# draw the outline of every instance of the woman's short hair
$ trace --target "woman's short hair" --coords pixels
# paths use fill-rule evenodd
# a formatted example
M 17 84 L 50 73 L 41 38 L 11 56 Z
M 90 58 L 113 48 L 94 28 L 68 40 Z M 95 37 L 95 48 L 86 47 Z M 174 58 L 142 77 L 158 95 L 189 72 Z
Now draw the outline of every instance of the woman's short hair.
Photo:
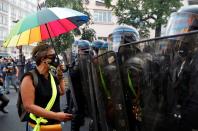
M 54 48 L 50 45 L 45 43 L 41 43 L 39 44 L 35 47 L 33 49 L 31 55 L 32 53 L 32 58 L 36 63 L 37 66 L 40 65 L 41 61 L 42 58 L 46 57 L 48 50 Z

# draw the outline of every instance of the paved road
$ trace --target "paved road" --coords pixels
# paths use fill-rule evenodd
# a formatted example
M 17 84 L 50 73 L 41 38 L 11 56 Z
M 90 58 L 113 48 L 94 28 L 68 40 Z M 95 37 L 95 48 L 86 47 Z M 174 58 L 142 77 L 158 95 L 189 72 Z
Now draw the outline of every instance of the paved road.
M 8 96 L 10 99 L 10 101 L 7 107 L 7 108 L 9 111 L 9 113 L 7 114 L 3 114 L 1 111 L 0 114 L 0 131 L 25 131 L 25 123 L 20 122 L 19 118 L 18 118 L 16 106 L 17 96 L 18 95 L 15 91 L 11 89 L 11 91 L 9 95 Z M 70 121 L 65 123 L 64 122 L 63 131 L 70 131 Z M 81 131 L 88 131 L 88 129 L 87 124 L 88 126 L 87 122 L 84 127 L 81 128 Z M 64 104 L 63 104 L 65 100 L 65 97 L 62 97 L 61 100 L 61 106 L 62 108 Z

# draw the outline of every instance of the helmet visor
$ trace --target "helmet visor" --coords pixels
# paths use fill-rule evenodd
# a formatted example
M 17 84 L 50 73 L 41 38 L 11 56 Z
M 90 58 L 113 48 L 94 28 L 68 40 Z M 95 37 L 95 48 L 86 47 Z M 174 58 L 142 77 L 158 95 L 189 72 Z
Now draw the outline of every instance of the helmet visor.
M 109 43 L 108 50 L 112 50 L 116 52 L 118 52 L 118 50 L 121 44 L 124 44 L 139 40 L 139 38 L 138 33 L 134 32 L 123 32 L 119 31 L 121 32 L 115 32 L 110 35 L 108 39 L 110 41 L 108 41 Z
M 180 34 L 192 31 L 193 30 L 197 30 L 198 28 L 198 15 L 191 13 L 178 13 L 176 12 L 172 14 L 168 23 L 166 30 L 166 35 L 173 35 Z

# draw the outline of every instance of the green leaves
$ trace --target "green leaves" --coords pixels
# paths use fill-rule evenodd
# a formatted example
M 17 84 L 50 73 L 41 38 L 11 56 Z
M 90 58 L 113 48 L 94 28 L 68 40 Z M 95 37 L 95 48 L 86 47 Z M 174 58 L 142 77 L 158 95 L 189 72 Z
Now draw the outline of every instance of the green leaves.
M 94 41 L 96 37 L 96 33 L 94 29 L 88 27 L 84 28 L 83 28 L 82 32 L 83 31 L 81 38 L 81 39 L 90 41 L 90 42 Z
M 174 11 L 181 7 L 182 3 L 178 0 L 118 0 L 116 6 L 113 6 L 113 9 L 115 13 L 118 18 L 118 23 L 121 24 L 125 24 L 133 26 L 139 30 L 141 36 L 144 37 L 148 37 L 149 35 L 149 29 L 154 29 L 158 32 L 156 32 L 156 36 L 160 36 L 161 30 L 161 25 L 163 25 L 167 23 L 167 19 L 173 11 Z M 107 5 L 108 6 L 110 1 L 113 1 L 111 0 L 105 0 L 105 2 Z
M 75 10 L 82 11 L 84 11 L 82 1 L 80 0 L 46 0 L 46 6 L 49 7 L 56 7 L 54 6 L 61 7 L 66 7 L 71 8 Z
M 57 53 L 60 54 L 60 53 L 65 51 L 66 49 L 71 47 L 71 46 L 74 41 L 74 34 L 72 33 L 65 33 L 67 34 L 63 34 L 59 36 L 54 38 L 54 41 Z

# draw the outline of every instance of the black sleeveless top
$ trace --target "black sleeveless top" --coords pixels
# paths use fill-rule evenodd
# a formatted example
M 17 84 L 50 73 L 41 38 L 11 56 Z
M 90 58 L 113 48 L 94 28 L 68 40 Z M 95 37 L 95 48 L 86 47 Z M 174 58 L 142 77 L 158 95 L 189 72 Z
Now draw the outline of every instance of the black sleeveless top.
M 36 69 L 35 68 L 36 72 L 36 73 L 38 77 L 38 85 L 39 86 L 35 87 L 35 105 L 37 105 L 43 108 L 45 108 L 50 100 L 52 96 L 52 90 L 50 78 L 50 75 L 49 75 L 47 80 L 44 76 L 44 75 L 39 74 L 38 70 Z M 58 86 L 59 84 L 57 77 L 54 77 L 55 83 L 56 83 L 57 91 L 57 96 L 53 106 L 52 107 L 50 111 L 56 112 L 60 112 L 60 94 Z M 46 119 L 49 121 L 45 124 L 48 125 L 60 123 L 59 121 L 52 119 Z M 32 123 L 36 124 L 36 122 L 30 118 L 29 119 L 28 121 Z M 27 73 L 23 76 L 27 75 L 30 75 L 30 73 Z M 42 122 L 41 125 L 44 125 Z M 27 87 L 26 87 L 27 89 L 29 88 Z

